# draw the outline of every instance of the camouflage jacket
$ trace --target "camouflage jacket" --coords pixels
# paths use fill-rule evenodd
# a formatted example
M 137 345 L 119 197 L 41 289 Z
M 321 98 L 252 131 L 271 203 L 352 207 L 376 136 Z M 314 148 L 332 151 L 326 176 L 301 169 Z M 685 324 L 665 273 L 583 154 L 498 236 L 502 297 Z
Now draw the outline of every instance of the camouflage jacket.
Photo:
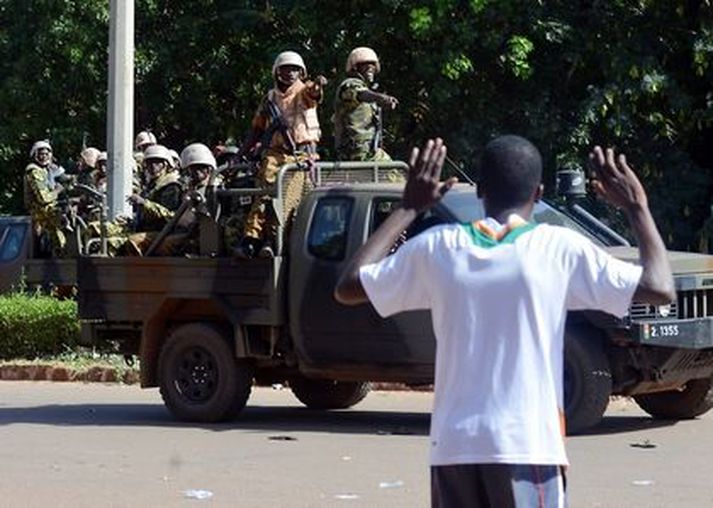
M 180 183 L 178 174 L 174 171 L 170 171 L 157 179 L 154 184 L 149 186 L 146 191 L 145 201 L 141 209 L 140 229 L 145 230 L 159 230 L 172 218 L 175 211 L 180 207 L 183 196 L 183 189 Z
M 30 163 L 25 169 L 24 182 L 24 197 L 25 205 L 28 211 L 33 214 L 38 211 L 51 209 L 56 206 L 59 192 L 51 182 L 51 180 L 48 169 L 40 166 L 34 163 Z
M 366 160 L 375 152 L 373 144 L 377 131 L 379 119 L 379 107 L 376 103 L 360 102 L 357 97 L 360 92 L 369 90 L 367 83 L 359 77 L 348 77 L 338 87 L 335 98 L 333 121 L 337 157 L 341 160 Z

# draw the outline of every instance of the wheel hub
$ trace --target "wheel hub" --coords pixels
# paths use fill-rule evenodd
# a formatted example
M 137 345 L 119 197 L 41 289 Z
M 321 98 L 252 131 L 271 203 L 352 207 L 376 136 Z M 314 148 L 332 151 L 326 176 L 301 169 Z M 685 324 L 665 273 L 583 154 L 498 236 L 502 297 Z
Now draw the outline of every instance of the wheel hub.
M 189 401 L 195 403 L 203 403 L 209 400 L 214 394 L 218 385 L 218 373 L 215 360 L 211 354 L 205 349 L 201 347 L 194 347 L 186 349 L 177 365 L 175 375 L 175 385 L 178 393 Z

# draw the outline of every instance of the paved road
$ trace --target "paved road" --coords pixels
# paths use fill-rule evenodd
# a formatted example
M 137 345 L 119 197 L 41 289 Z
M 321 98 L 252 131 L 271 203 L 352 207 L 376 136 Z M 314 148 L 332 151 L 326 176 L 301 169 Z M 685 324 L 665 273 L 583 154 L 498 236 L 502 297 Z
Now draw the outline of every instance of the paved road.
M 178 424 L 165 411 L 155 390 L 141 390 L 134 386 L 32 382 L 0 382 L 0 507 L 101 507 L 216 506 L 257 507 L 428 507 L 427 436 L 430 393 L 376 392 L 351 411 L 315 414 L 301 407 L 287 390 L 256 389 L 240 420 L 229 424 L 205 426 Z M 713 415 L 677 424 L 650 420 L 631 403 L 614 402 L 598 432 L 567 439 L 572 466 L 569 476 L 571 507 L 713 507 Z M 211 491 L 212 498 L 204 500 L 190 498 L 191 491 Z

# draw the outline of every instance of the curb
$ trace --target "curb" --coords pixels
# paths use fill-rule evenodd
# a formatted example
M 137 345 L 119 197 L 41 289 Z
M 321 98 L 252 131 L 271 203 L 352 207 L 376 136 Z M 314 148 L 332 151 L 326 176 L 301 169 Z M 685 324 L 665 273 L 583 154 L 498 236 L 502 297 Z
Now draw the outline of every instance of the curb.
M 139 372 L 132 370 L 121 371 L 112 367 L 95 366 L 84 369 L 76 369 L 69 367 L 46 364 L 2 364 L 0 368 L 0 380 L 19 381 L 17 380 L 40 381 L 69 382 L 92 382 L 138 384 L 140 380 Z
M 0 380 L 15 381 L 25 380 L 30 381 L 77 382 L 140 384 L 140 375 L 138 370 L 123 370 L 112 367 L 93 366 L 83 369 L 75 369 L 70 367 L 47 364 L 15 364 L 8 363 L 0 365 Z M 401 383 L 381 382 L 371 382 L 371 391 L 395 391 L 432 392 L 432 385 L 422 385 L 412 386 Z

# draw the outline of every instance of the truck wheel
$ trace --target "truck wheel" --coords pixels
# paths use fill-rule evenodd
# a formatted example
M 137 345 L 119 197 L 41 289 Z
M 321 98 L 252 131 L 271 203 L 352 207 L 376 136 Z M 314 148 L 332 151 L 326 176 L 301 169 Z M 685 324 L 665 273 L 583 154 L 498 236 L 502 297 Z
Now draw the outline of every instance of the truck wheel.
M 250 394 L 253 376 L 253 370 L 250 365 L 237 362 L 228 342 L 217 328 L 205 324 L 188 324 L 180 327 L 173 331 L 161 350 L 158 367 L 160 392 L 166 406 L 178 419 L 193 422 L 216 422 L 229 420 L 237 415 L 244 407 Z
M 682 389 L 678 390 L 635 395 L 634 399 L 639 407 L 655 418 L 668 419 L 690 419 L 702 415 L 713 407 L 713 384 L 711 378 L 689 380 Z
M 602 341 L 599 335 L 590 330 L 579 328 L 567 328 L 565 335 L 564 380 L 564 393 L 566 428 L 568 434 L 575 434 L 598 424 L 601 420 L 608 403 L 612 388 L 612 380 L 608 358 L 604 351 Z
M 344 409 L 352 406 L 364 399 L 370 390 L 370 384 L 366 382 L 346 382 L 318 379 L 311 379 L 303 377 L 290 378 L 289 385 L 294 395 L 308 408 L 324 410 L 331 409 Z

